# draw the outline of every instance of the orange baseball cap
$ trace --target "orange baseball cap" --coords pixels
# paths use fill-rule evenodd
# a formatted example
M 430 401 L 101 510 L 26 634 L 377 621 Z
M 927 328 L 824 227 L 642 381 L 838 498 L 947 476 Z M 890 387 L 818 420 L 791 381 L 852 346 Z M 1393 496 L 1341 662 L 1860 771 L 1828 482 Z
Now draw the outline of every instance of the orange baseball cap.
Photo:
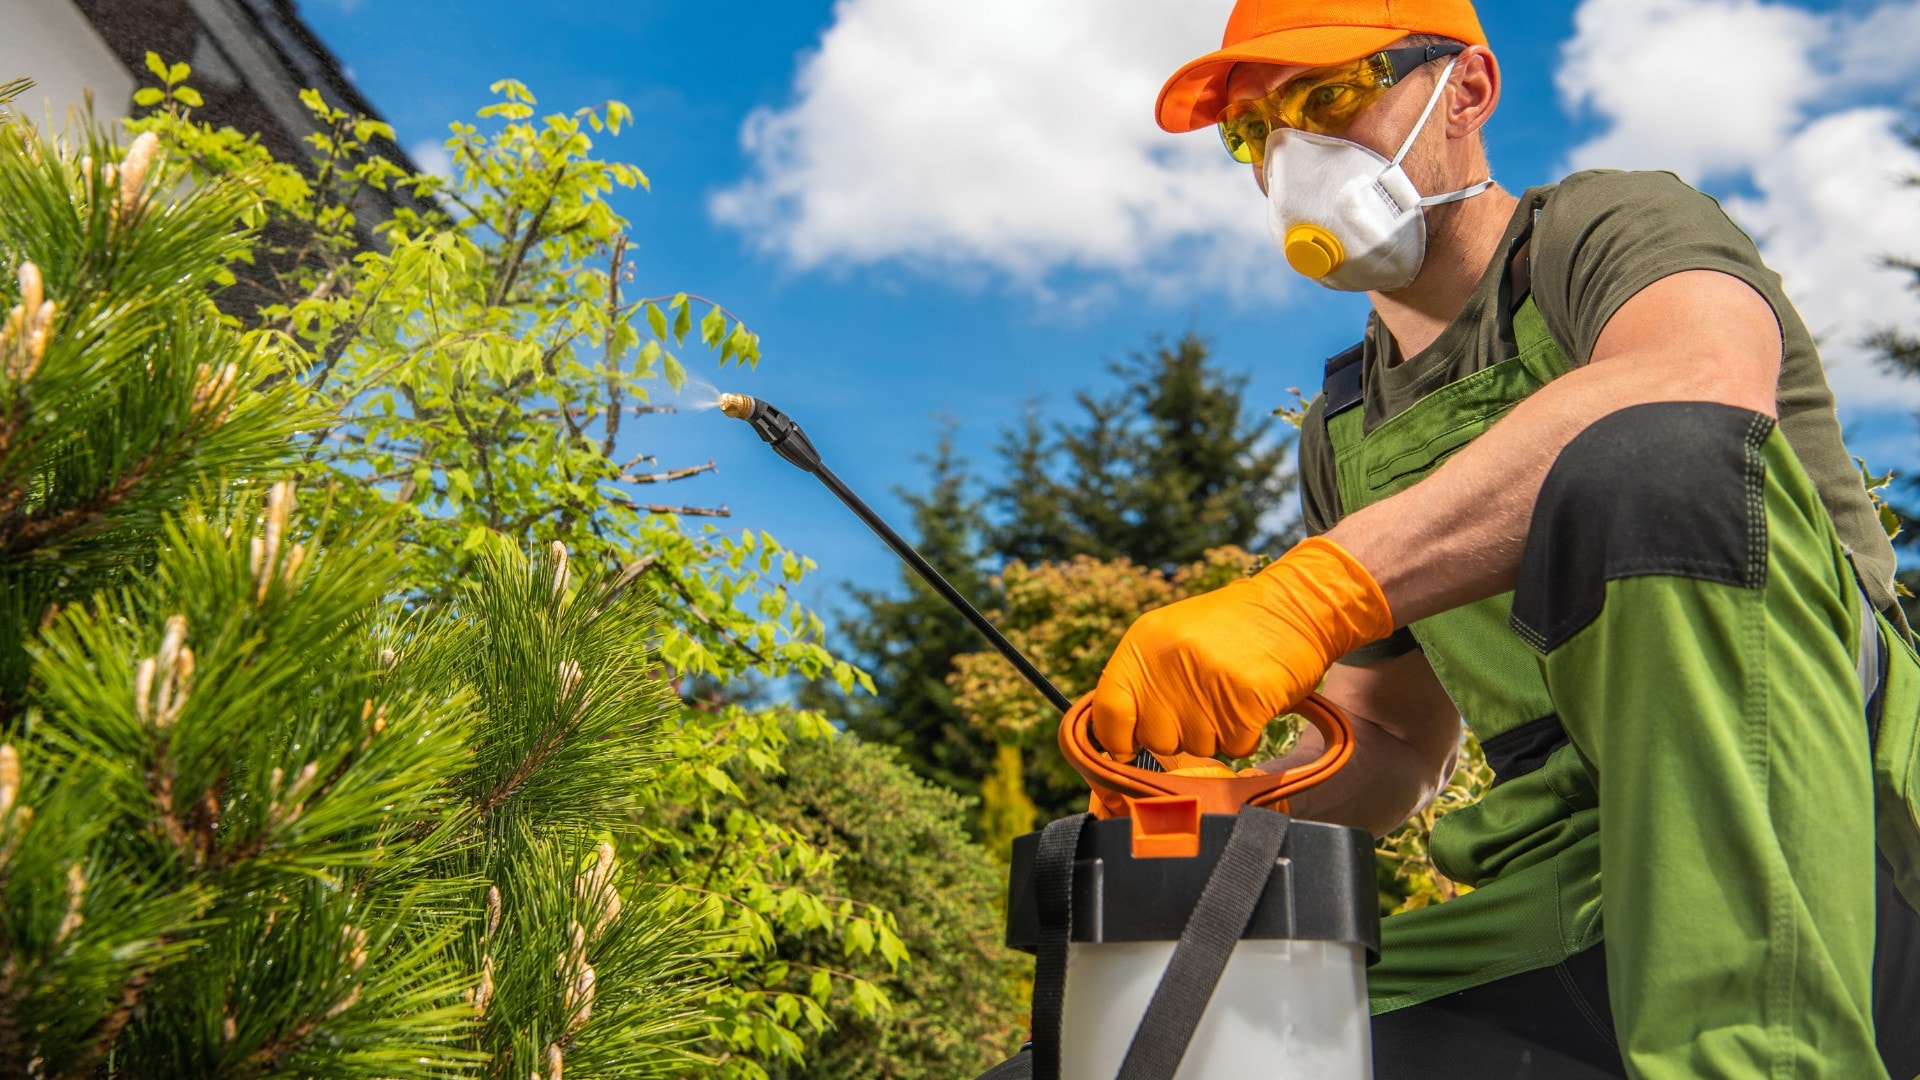
M 1221 49 L 1185 64 L 1163 86 L 1156 104 L 1156 120 L 1168 132 L 1192 131 L 1216 123 L 1226 104 L 1227 78 L 1235 62 L 1250 62 L 1317 67 L 1344 63 L 1372 54 L 1411 34 L 1431 34 L 1470 44 L 1486 45 L 1485 33 L 1469 0 L 1238 0 L 1229 17 Z

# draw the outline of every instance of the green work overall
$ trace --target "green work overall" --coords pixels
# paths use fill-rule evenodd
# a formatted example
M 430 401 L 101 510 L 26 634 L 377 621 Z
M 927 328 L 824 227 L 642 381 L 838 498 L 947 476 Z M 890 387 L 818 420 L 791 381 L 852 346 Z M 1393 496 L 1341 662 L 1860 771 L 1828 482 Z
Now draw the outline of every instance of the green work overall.
M 1920 899 L 1915 715 L 1920 715 L 1920 663 L 1902 633 L 1869 611 L 1817 492 L 1770 418 L 1708 403 L 1668 403 L 1630 408 L 1596 423 L 1561 454 L 1542 491 L 1516 590 L 1413 623 L 1410 631 L 1497 771 L 1495 785 L 1478 804 L 1443 817 L 1431 838 L 1435 865 L 1472 890 L 1447 903 L 1386 919 L 1382 960 L 1368 975 L 1376 1014 L 1560 962 L 1603 941 L 1617 1044 L 1631 1074 L 1644 1077 L 1885 1077 L 1873 1034 L 1876 800 L 1880 846 L 1909 902 Z M 1349 514 L 1417 483 L 1531 393 L 1571 368 L 1530 298 L 1512 316 L 1517 356 L 1451 383 L 1365 433 L 1361 408 L 1328 402 L 1342 511 Z M 1879 729 L 1871 750 L 1859 664 L 1884 660 Z M 1727 505 L 1719 534 L 1687 538 L 1696 501 Z M 1878 630 L 1885 655 L 1863 657 L 1863 617 Z M 1641 435 L 1657 428 L 1681 448 Z

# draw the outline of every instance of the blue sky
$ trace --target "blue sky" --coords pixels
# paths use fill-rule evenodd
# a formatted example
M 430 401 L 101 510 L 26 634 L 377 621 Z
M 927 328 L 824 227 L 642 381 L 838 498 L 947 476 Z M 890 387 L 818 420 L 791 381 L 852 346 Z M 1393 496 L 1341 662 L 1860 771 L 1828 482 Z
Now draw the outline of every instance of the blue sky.
M 729 5 L 479 0 L 301 0 L 301 12 L 424 162 L 452 120 L 470 118 L 495 78 L 517 77 L 556 111 L 617 97 L 635 110 L 635 128 L 600 151 L 644 168 L 653 192 L 619 198 L 638 246 L 639 288 L 717 298 L 762 335 L 765 358 L 758 372 L 704 378 L 771 400 L 800 420 L 842 478 L 903 525 L 893 486 L 917 486 L 944 413 L 977 471 L 992 470 L 994 436 L 1037 397 L 1050 415 L 1066 416 L 1074 389 L 1107 387 L 1104 364 L 1192 327 L 1210 340 L 1223 365 L 1251 376 L 1249 404 L 1265 410 L 1316 384 L 1320 360 L 1356 339 L 1365 301 L 1289 279 L 1264 233 L 1262 200 L 1206 134 L 1163 136 L 1150 123 L 1151 92 L 1171 67 L 1217 42 L 1227 0 L 979 0 L 966 6 L 920 0 L 787 0 Z M 1855 448 L 1877 460 L 1920 459 L 1912 418 L 1920 391 L 1875 377 L 1851 345 L 1872 322 L 1896 319 L 1920 326 L 1920 306 L 1862 251 L 1920 251 L 1920 194 L 1899 192 L 1893 179 L 1920 162 L 1894 135 L 1916 64 L 1897 48 L 1920 38 L 1920 0 L 1785 4 L 1738 0 L 1585 0 L 1577 6 L 1503 1 L 1479 7 L 1506 79 L 1489 143 L 1497 177 L 1512 191 L 1555 179 L 1573 164 L 1672 168 L 1717 196 L 1756 235 L 1826 345 Z M 719 472 L 683 484 L 675 501 L 728 504 L 734 525 L 766 529 L 822 564 L 813 599 L 835 602 L 837 581 L 890 581 L 893 561 L 821 488 L 762 449 L 746 429 L 705 414 L 658 418 L 652 437 L 663 463 L 718 462 Z

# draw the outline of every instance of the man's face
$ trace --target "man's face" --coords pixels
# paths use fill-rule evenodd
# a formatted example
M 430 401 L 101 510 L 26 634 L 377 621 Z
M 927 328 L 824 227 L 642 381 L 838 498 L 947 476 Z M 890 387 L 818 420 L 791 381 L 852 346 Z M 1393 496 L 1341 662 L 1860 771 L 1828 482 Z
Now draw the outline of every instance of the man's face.
M 1419 119 L 1437 79 L 1446 66 L 1443 61 L 1433 61 L 1410 73 L 1360 112 L 1343 129 L 1329 134 L 1370 149 L 1390 160 Z M 1230 74 L 1227 87 L 1229 103 L 1261 99 L 1313 68 L 1245 62 L 1235 65 Z M 1444 140 L 1443 125 L 1435 122 L 1444 106 L 1444 100 L 1402 163 L 1405 170 L 1421 191 L 1440 190 L 1439 144 Z M 1263 193 L 1267 189 L 1261 164 L 1250 166 Z

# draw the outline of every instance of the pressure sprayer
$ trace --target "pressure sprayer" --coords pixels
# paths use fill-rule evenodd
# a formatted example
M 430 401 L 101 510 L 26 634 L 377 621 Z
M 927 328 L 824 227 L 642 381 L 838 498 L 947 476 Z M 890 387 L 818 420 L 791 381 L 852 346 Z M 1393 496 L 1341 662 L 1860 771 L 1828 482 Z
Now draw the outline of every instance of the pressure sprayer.
M 1289 818 L 1286 799 L 1332 775 L 1352 757 L 1351 724 L 1337 707 L 1314 694 L 1295 709 L 1323 736 L 1327 750 L 1314 762 L 1278 773 L 1235 774 L 1224 765 L 1166 772 L 1145 749 L 1130 763 L 1116 762 L 1100 749 L 1090 729 L 1087 700 L 1073 704 L 975 608 L 829 469 L 800 427 L 778 409 L 745 395 L 721 394 L 720 409 L 748 423 L 783 459 L 816 476 L 1064 715 L 1057 742 L 1065 758 L 1091 784 L 1126 797 L 1126 817 L 1069 816 L 1014 841 L 1007 909 L 1007 944 L 1036 955 L 1030 1044 L 979 1080 L 1363 1080 L 1371 1076 L 1369 1014 L 1363 967 L 1379 956 L 1379 921 L 1371 840 L 1362 830 Z

